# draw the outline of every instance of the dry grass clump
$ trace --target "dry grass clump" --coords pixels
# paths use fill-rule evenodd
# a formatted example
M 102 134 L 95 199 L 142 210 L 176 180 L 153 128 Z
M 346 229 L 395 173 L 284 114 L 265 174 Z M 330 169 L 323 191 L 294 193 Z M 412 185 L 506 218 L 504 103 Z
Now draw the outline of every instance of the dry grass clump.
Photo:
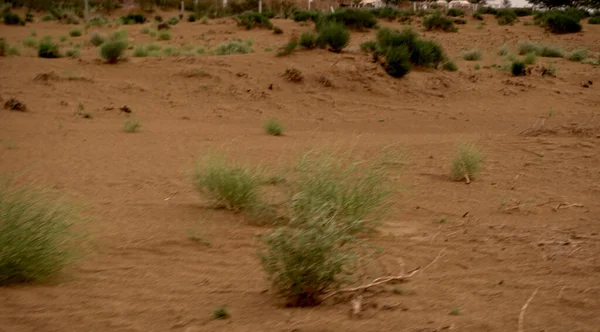
M 479 148 L 472 144 L 461 143 L 457 147 L 456 154 L 451 165 L 451 176 L 453 180 L 458 181 L 464 180 L 468 183 L 476 177 L 480 170 L 483 159 L 483 156 Z

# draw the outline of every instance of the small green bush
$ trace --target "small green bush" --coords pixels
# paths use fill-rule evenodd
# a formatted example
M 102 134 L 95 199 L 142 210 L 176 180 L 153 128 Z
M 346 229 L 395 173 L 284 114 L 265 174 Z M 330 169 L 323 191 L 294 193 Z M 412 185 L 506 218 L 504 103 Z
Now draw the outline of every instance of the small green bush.
M 193 13 L 191 15 L 190 13 L 187 20 L 189 21 L 187 22 L 195 22 L 197 19 L 197 15 Z
M 549 45 L 542 45 L 539 51 L 539 56 L 546 57 L 562 57 L 565 55 L 564 54 L 563 50 L 558 47 Z
M 251 47 L 248 42 L 238 41 L 234 41 L 230 42 L 219 44 L 215 49 L 215 54 L 220 55 L 243 54 L 251 53 L 254 51 Z
M 319 33 L 319 38 L 320 42 L 326 45 L 329 45 L 331 51 L 338 53 L 345 47 L 348 45 L 350 38 L 350 31 L 343 25 L 336 23 L 328 23 L 320 28 Z
M 316 47 L 317 36 L 314 33 L 310 32 L 306 32 L 301 35 L 301 36 L 299 40 L 299 45 L 302 47 L 306 49 L 312 49 Z
M 507 10 L 499 10 L 496 14 L 497 21 L 499 25 L 511 25 L 517 20 L 517 16 L 514 11 L 506 9 Z
M 9 11 L 9 12 L 4 13 L 3 18 L 4 24 L 7 25 L 25 25 L 25 21 L 17 14 L 15 14 Z
M 13 56 L 17 56 L 21 54 L 20 53 L 19 48 L 15 45 L 11 46 L 10 46 L 7 51 L 7 55 Z
M 508 54 L 510 50 L 508 46 L 505 43 L 503 46 L 502 45 L 498 51 L 498 55 L 503 56 L 507 55 Z
M 314 22 L 318 21 L 322 14 L 321 12 L 315 11 L 297 10 L 293 15 L 293 20 L 297 22 L 302 22 L 306 21 L 311 20 Z
M 264 130 L 266 134 L 274 136 L 279 136 L 283 135 L 284 127 L 279 120 L 275 119 L 270 119 L 265 122 L 264 126 Z
M 513 76 L 522 76 L 526 75 L 526 65 L 524 62 L 520 61 L 513 61 L 511 65 L 511 71 Z
M 526 54 L 523 60 L 523 62 L 527 65 L 531 65 L 535 63 L 537 58 L 536 54 L 534 53 L 530 53 Z
M 572 51 L 572 52 L 568 54 L 567 58 L 572 61 L 579 62 L 583 61 L 588 55 L 588 49 L 586 48 L 579 48 Z
M 276 56 L 280 57 L 281 56 L 285 56 L 291 54 L 297 48 L 298 44 L 298 40 L 294 38 L 292 38 L 284 47 L 277 52 Z
M 420 66 L 427 66 L 436 68 L 445 58 L 445 54 L 440 45 L 432 41 L 420 40 L 417 35 L 412 29 L 408 28 L 401 31 L 388 29 L 384 28 L 379 30 L 377 34 L 377 39 L 378 49 L 382 50 L 382 53 L 385 54 L 387 49 L 400 46 L 406 47 L 409 57 L 409 61 L 413 64 Z M 397 55 L 399 52 L 393 52 Z M 406 66 L 401 67 L 406 68 Z
M 70 49 L 65 52 L 65 55 L 70 58 L 77 58 L 81 57 L 81 54 L 79 50 L 77 49 Z
M 15 187 L 4 180 L 0 185 L 0 253 L 0 285 L 40 280 L 54 275 L 73 262 L 77 248 L 77 237 L 72 229 L 80 220 L 74 208 L 64 201 L 54 199 L 50 193 L 25 187 Z
M 423 21 L 423 25 L 428 31 L 435 30 L 441 30 L 447 32 L 456 32 L 457 29 L 451 19 L 436 12 L 436 13 L 426 17 Z
M 72 29 L 71 31 L 70 29 L 69 35 L 72 37 L 80 37 L 82 35 L 82 31 L 78 29 Z
M 311 226 L 302 229 L 286 228 L 279 228 L 262 237 L 267 249 L 259 253 L 262 265 L 273 288 L 277 293 L 286 299 L 290 306 L 313 306 L 319 304 L 323 295 L 328 291 L 338 288 L 348 281 L 347 275 L 351 272 L 351 266 L 356 258 L 353 252 L 353 239 L 340 230 L 328 223 L 328 218 L 323 214 L 312 216 Z
M 175 17 L 171 17 L 166 23 L 170 26 L 173 26 L 178 24 L 179 23 L 179 19 L 178 18 L 174 16 Z
M 469 144 L 459 144 L 457 147 L 456 155 L 452 161 L 451 166 L 451 176 L 453 180 L 458 181 L 467 179 L 471 180 L 475 179 L 476 175 L 479 173 L 483 159 L 482 153 L 480 151 L 475 145 Z
M 270 21 L 267 15 L 255 12 L 245 12 L 247 13 L 237 15 L 235 18 L 238 26 L 242 26 L 249 30 L 258 27 L 270 29 L 273 29 L 273 25 Z
M 329 14 L 321 16 L 316 23 L 317 29 L 320 31 L 322 27 L 327 27 L 332 23 L 336 23 L 344 26 L 349 29 L 360 31 L 364 31 L 376 27 L 377 21 L 372 12 L 364 10 L 351 8 L 344 8 L 346 9 L 341 9 Z
M 144 27 L 139 31 L 143 34 L 149 34 L 150 32 L 150 28 L 148 27 Z
M 145 23 L 148 19 L 143 15 L 138 13 L 134 14 L 133 13 L 123 16 L 122 15 L 120 19 L 122 23 L 123 24 L 127 25 L 130 24 L 141 24 Z
M 396 46 L 388 48 L 385 54 L 385 69 L 388 74 L 393 77 L 398 78 L 402 77 L 408 73 L 411 69 L 410 58 L 410 54 L 408 48 L 405 46 Z
M 445 54 L 441 46 L 437 43 L 433 41 L 427 40 L 422 40 L 418 39 L 414 44 L 410 58 L 411 63 L 418 66 L 437 68 L 440 63 L 445 59 Z
M 484 19 L 481 13 L 477 12 L 474 12 L 472 16 L 474 19 L 479 20 L 484 20 Z
M 123 58 L 125 50 L 128 48 L 128 44 L 126 40 L 122 39 L 114 39 L 107 41 L 101 45 L 100 49 L 100 53 L 101 57 L 105 59 L 108 63 L 112 64 L 116 63 Z
M 106 38 L 105 36 L 100 33 L 96 31 L 93 31 L 90 38 L 90 43 L 94 46 L 96 47 L 99 46 L 105 42 Z
M 560 34 L 573 33 L 580 32 L 582 28 L 579 17 L 562 11 L 554 10 L 556 11 L 549 11 L 544 13 L 538 21 L 551 32 L 555 34 Z
M 448 10 L 446 14 L 447 16 L 456 17 L 461 17 L 465 15 L 465 12 L 459 9 L 455 8 L 452 8 Z
M 135 47 L 133 54 L 134 57 L 147 57 L 149 53 L 150 52 L 146 46 L 142 45 L 139 45 Z
M 455 64 L 455 63 L 449 60 L 448 60 L 442 64 L 442 69 L 448 71 L 454 72 L 458 70 L 458 68 Z
M 362 51 L 370 53 L 370 52 L 374 52 L 378 49 L 377 48 L 378 45 L 376 41 L 367 41 L 360 44 L 360 47 Z
M 213 313 L 213 319 L 217 320 L 217 319 L 221 320 L 223 319 L 227 319 L 231 316 L 230 315 L 226 307 L 224 306 L 223 306 L 215 309 Z
M 470 61 L 477 61 L 482 59 L 482 54 L 481 50 L 477 49 L 473 49 L 473 50 L 464 51 L 462 54 L 462 58 L 465 60 Z
M 539 55 L 541 48 L 540 46 L 531 42 L 522 42 L 518 44 L 519 55 L 525 55 L 523 54 L 533 53 L 537 55 Z
M 167 31 L 162 30 L 164 31 L 159 31 L 157 38 L 158 40 L 162 41 L 171 40 L 171 34 Z
M 533 10 L 530 8 L 513 8 L 512 11 L 519 17 L 529 16 L 533 15 Z
M 592 24 L 597 25 L 595 24 L 600 24 L 600 16 L 594 16 L 588 19 L 588 24 Z
M 42 18 L 41 20 L 45 22 L 46 21 L 56 20 L 56 17 L 51 13 L 46 13 Z
M 25 17 L 25 21 L 29 23 L 33 22 L 34 20 L 34 16 L 32 12 L 27 12 Z
M 22 43 L 24 47 L 35 48 L 37 47 L 37 43 L 36 39 L 32 37 L 27 37 L 29 38 L 24 39 Z
M 487 14 L 496 15 L 498 11 L 498 10 L 492 7 L 483 7 L 477 10 L 477 12 L 481 14 Z
M 273 29 L 273 34 L 283 34 L 283 30 L 281 28 L 274 26 Z
M 51 38 L 47 37 L 45 37 L 39 42 L 38 47 L 38 56 L 41 58 L 59 58 L 61 55 L 59 51 L 59 47 L 58 44 L 53 42 Z
M 154 18 L 155 21 L 158 22 L 163 22 L 163 19 L 161 15 L 156 15 Z
M 258 169 L 253 169 L 245 165 L 229 163 L 224 157 L 219 156 L 210 155 L 197 162 L 193 177 L 194 186 L 198 192 L 214 202 L 217 205 L 224 205 L 227 209 L 236 211 L 245 210 L 254 210 L 260 203 L 260 187 L 261 181 Z
M 131 133 L 138 132 L 141 127 L 141 123 L 137 120 L 131 119 L 126 119 L 123 123 L 122 127 L 122 131 L 127 133 Z

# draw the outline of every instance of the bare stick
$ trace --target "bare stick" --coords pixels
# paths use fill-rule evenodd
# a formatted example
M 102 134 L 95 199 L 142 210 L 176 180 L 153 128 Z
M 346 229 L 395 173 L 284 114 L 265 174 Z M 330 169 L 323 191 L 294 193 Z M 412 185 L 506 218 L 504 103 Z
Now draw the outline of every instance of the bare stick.
M 465 173 L 464 175 L 466 182 L 466 184 L 470 184 L 471 181 L 469 176 L 468 173 Z
M 428 268 L 432 265 L 440 258 L 441 258 L 443 253 L 445 252 L 446 248 L 443 248 L 438 254 L 436 258 L 421 270 L 421 272 L 422 272 Z
M 519 316 L 518 325 L 518 332 L 524 332 L 524 326 L 523 328 L 524 322 L 524 318 L 526 309 L 537 293 L 539 289 L 540 288 L 536 288 L 532 295 L 529 298 L 526 302 L 521 309 Z

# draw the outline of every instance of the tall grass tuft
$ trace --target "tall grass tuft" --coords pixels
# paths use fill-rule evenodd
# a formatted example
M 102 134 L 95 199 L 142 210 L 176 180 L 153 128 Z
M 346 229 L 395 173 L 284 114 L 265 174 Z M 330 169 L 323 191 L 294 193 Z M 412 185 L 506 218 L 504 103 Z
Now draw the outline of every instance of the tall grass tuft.
M 275 119 L 270 119 L 265 122 L 264 126 L 264 130 L 266 134 L 274 136 L 279 136 L 283 135 L 284 130 L 285 130 L 283 125 L 279 120 Z
M 55 199 L 47 192 L 26 187 L 15 187 L 8 181 L 0 180 L 0 286 L 12 283 L 35 281 L 53 276 L 66 266 L 73 262 L 77 248 L 77 237 L 73 229 L 80 220 L 76 211 L 72 206 L 63 201 Z
M 451 176 L 453 180 L 458 181 L 467 179 L 467 181 L 473 180 L 480 171 L 482 160 L 483 162 L 483 156 L 479 148 L 472 144 L 461 143 L 457 147 L 456 154 L 451 164 Z

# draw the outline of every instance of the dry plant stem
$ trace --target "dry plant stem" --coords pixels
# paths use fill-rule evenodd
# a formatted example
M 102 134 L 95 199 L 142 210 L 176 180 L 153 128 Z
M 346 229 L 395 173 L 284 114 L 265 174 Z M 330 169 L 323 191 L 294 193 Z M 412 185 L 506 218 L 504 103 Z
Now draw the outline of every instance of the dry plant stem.
M 470 184 L 471 181 L 469 176 L 466 172 L 464 175 L 465 176 L 466 184 Z
M 524 326 L 523 328 L 524 322 L 524 318 L 526 309 L 537 293 L 539 289 L 540 288 L 536 288 L 532 295 L 529 298 L 526 302 L 521 309 L 519 316 L 518 325 L 518 332 L 524 332 Z
M 381 277 L 374 280 L 373 282 L 366 285 L 350 288 L 346 288 L 335 291 L 324 297 L 321 301 L 324 301 L 338 294 L 351 292 L 362 291 L 366 290 L 369 288 L 384 284 L 389 282 L 407 279 L 417 274 L 418 272 L 423 271 L 432 265 L 441 257 L 444 252 L 446 248 L 443 248 L 440 252 L 435 259 L 424 268 L 422 269 L 417 269 L 411 272 L 407 276 L 404 272 L 404 264 L 402 260 L 399 261 L 401 266 L 402 271 L 401 275 L 395 276 Z

